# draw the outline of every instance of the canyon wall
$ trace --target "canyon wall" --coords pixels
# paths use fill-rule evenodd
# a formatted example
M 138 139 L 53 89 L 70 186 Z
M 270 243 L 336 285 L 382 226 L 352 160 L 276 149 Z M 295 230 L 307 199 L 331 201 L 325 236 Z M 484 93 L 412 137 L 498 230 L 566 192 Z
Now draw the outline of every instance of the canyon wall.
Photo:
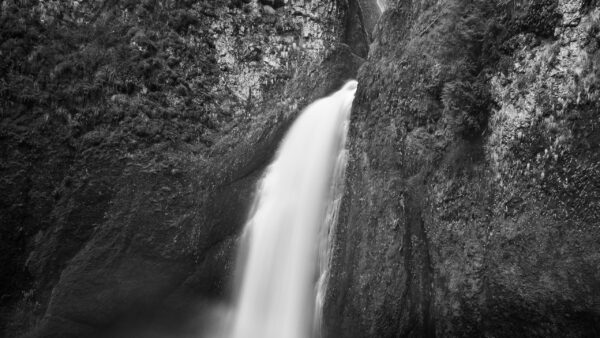
M 256 182 L 291 121 L 306 104 L 337 89 L 350 77 L 359 81 L 349 134 L 349 164 L 339 224 L 335 228 L 331 274 L 324 312 L 325 337 L 521 336 L 538 337 L 587 337 L 600 335 L 600 167 L 600 51 L 600 8 L 596 0 L 483 1 L 437 0 L 280 1 L 276 0 L 183 1 L 7 1 L 0 1 L 0 65 L 1 141 L 0 254 L 4 270 L 0 280 L 0 329 L 3 336 L 62 337 L 114 337 L 189 336 L 202 330 L 208 309 L 227 299 L 238 230 L 243 225 Z
M 301 109 L 311 101 L 331 93 L 355 75 L 368 46 L 357 8 L 343 1 L 232 1 L 1 1 L 0 91 L 2 107 L 1 257 L 3 265 L 1 281 L 0 335 L 10 337 L 27 333 L 32 337 L 135 336 L 176 336 L 197 333 L 203 324 L 199 317 L 227 297 L 238 231 L 243 225 L 258 177 L 270 160 L 286 128 Z
M 600 28 L 600 10 L 596 1 L 442 1 L 418 1 L 387 1 L 388 7 L 377 25 L 368 58 L 358 73 L 359 86 L 352 115 L 349 139 L 350 158 L 340 222 L 336 228 L 332 271 L 325 312 L 326 337 L 511 337 L 590 337 L 600 335 L 600 204 L 600 105 Z

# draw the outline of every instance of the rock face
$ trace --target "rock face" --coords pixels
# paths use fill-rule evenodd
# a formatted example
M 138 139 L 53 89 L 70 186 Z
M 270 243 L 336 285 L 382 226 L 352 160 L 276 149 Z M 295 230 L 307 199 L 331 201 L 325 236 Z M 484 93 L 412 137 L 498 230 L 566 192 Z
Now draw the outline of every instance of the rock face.
M 352 115 L 349 140 L 350 158 L 340 222 L 336 229 L 335 250 L 325 312 L 326 337 L 510 337 L 591 337 L 600 335 L 600 155 L 600 48 L 600 9 L 596 2 L 574 0 L 522 1 L 389 1 L 376 29 L 367 62 L 359 71 L 359 87 Z
M 275 1 L 267 7 L 256 1 L 173 1 L 27 2 L 1 2 L 0 89 L 2 108 L 1 252 L 3 267 L 1 290 L 0 335 L 11 337 L 26 333 L 34 337 L 138 337 L 198 334 L 200 320 L 186 321 L 225 296 L 232 267 L 237 234 L 245 220 L 254 187 L 288 125 L 305 104 L 338 88 L 346 80 L 354 77 L 363 59 L 354 53 L 368 43 L 346 33 L 346 25 L 361 24 L 346 18 L 349 5 L 344 1 Z
M 358 74 L 359 84 L 349 136 L 350 159 L 340 221 L 335 230 L 334 254 L 324 319 L 326 337 L 509 336 L 600 337 L 600 103 L 600 9 L 597 1 L 583 0 L 419 0 L 386 0 L 70 1 L 0 1 L 0 260 L 0 335 L 43 337 L 153 337 L 197 335 L 204 324 L 197 316 L 225 297 L 238 233 L 243 224 L 254 187 L 288 125 L 305 104 L 334 90 Z

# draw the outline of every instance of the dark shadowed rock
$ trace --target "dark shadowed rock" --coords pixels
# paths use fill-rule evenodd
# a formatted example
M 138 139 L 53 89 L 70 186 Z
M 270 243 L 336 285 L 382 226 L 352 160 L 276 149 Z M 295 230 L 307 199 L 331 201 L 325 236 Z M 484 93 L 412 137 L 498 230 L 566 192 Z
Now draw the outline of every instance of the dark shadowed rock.
M 28 332 L 31 337 L 140 337 L 193 336 L 204 330 L 214 306 L 227 300 L 238 234 L 245 221 L 256 185 L 289 125 L 307 103 L 333 92 L 349 79 L 359 77 L 349 136 L 349 163 L 339 225 L 335 230 L 334 253 L 324 319 L 326 337 L 600 337 L 600 136 L 599 107 L 600 13 L 598 1 L 561 0 L 519 1 L 410 1 L 386 0 L 383 14 L 375 0 L 320 1 L 236 0 L 232 1 L 136 1 L 48 5 L 5 0 L 0 7 L 0 174 L 0 258 L 3 268 L 0 278 L 0 335 L 12 337 Z
M 600 334 L 600 261 L 597 253 L 600 248 L 599 163 L 598 121 L 593 114 L 598 111 L 598 44 L 590 44 L 589 36 L 597 34 L 599 8 L 574 1 L 520 2 L 518 8 L 498 2 L 387 1 L 389 7 L 378 24 L 368 60 L 359 72 L 359 86 L 352 115 L 349 142 L 350 157 L 343 203 L 335 240 L 334 257 L 325 310 L 326 337 L 511 337 L 591 337 Z
M 24 6 L 3 18 L 3 33 L 32 51 L 49 40 L 53 45 L 43 51 L 66 53 L 67 62 L 55 69 L 54 58 L 39 68 L 10 68 L 14 78 L 42 76 L 38 81 L 61 81 L 79 86 L 66 94 L 61 91 L 53 94 L 82 96 L 80 104 L 58 109 L 46 100 L 55 86 L 47 85 L 37 101 L 20 97 L 13 82 L 2 89 L 8 109 L 3 123 L 2 155 L 8 165 L 2 167 L 6 194 L 2 198 L 2 244 L 2 259 L 11 275 L 2 275 L 1 329 L 5 336 L 15 336 L 26 331 L 33 337 L 80 337 L 94 335 L 109 337 L 145 337 L 154 329 L 164 335 L 179 334 L 178 327 L 192 330 L 185 334 L 196 334 L 203 329 L 189 324 L 188 320 L 226 298 L 238 233 L 245 221 L 256 183 L 289 125 L 306 104 L 337 89 L 345 81 L 354 77 L 363 60 L 341 43 L 346 8 L 327 2 L 298 5 L 307 16 L 296 16 L 290 11 L 279 10 L 268 18 L 257 16 L 255 2 L 242 5 L 208 2 L 180 3 L 162 12 L 159 20 L 168 20 L 168 26 L 149 20 L 155 8 L 146 4 L 107 4 L 96 17 L 90 16 L 91 8 L 84 6 L 72 13 L 95 23 L 87 27 L 51 25 L 50 19 L 72 9 L 65 2 L 43 22 Z M 33 39 L 35 34 L 53 36 L 52 29 L 63 29 L 65 40 Z M 69 33 L 84 35 L 88 40 L 72 42 Z M 62 72 L 44 78 L 45 67 Z M 10 54 L 7 61 L 22 60 L 22 56 Z M 89 62 L 85 67 L 70 64 L 79 60 Z M 111 62 L 121 63 L 121 72 L 116 72 Z M 35 24 L 18 26 L 26 18 Z M 98 34 L 88 34 L 86 29 L 97 29 Z M 106 43 L 116 48 L 95 46 Z M 29 100 L 27 106 L 14 103 Z M 3 54 L 11 47 L 2 45 Z M 87 72 L 94 72 L 90 82 Z

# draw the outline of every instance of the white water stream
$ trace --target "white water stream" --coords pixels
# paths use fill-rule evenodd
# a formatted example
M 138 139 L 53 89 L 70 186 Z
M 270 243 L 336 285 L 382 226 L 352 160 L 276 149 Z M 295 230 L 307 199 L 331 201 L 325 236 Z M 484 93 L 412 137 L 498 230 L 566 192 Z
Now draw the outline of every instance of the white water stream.
M 307 338 L 319 335 L 321 308 L 328 279 L 329 249 L 328 239 L 331 225 L 336 223 L 346 158 L 344 146 L 351 106 L 357 86 L 357 81 L 350 81 L 332 95 L 314 102 L 304 110 L 289 130 L 279 148 L 274 161 L 268 168 L 259 186 L 253 208 L 244 230 L 239 259 L 240 271 L 237 282 L 239 289 L 232 320 L 226 336 L 233 338 Z

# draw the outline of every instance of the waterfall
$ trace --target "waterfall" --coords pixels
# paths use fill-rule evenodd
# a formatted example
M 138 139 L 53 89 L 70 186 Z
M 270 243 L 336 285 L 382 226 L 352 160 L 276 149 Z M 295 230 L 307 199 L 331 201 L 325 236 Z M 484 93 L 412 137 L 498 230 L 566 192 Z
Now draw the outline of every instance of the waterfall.
M 239 288 L 232 321 L 228 336 L 234 338 L 305 338 L 317 335 L 324 292 L 327 283 L 329 254 L 328 238 L 331 224 L 335 222 L 341 194 L 341 184 L 346 160 L 344 145 L 351 106 L 357 86 L 357 81 L 349 81 L 340 90 L 325 98 L 316 101 L 304 109 L 284 138 L 273 162 L 268 168 L 259 185 L 253 207 L 243 233 L 238 264 L 240 266 L 237 281 Z
M 331 252 L 333 241 L 332 235 L 334 234 L 332 227 L 337 224 L 339 210 L 343 194 L 345 172 L 347 160 L 347 150 L 342 149 L 339 154 L 334 168 L 333 183 L 329 203 L 324 222 L 320 229 L 319 240 L 318 258 L 319 278 L 316 287 L 316 291 L 314 321 L 314 338 L 321 338 L 322 311 L 324 304 L 329 278 L 329 269 L 332 257 Z M 342 144 L 345 144 L 346 130 L 343 135 Z

